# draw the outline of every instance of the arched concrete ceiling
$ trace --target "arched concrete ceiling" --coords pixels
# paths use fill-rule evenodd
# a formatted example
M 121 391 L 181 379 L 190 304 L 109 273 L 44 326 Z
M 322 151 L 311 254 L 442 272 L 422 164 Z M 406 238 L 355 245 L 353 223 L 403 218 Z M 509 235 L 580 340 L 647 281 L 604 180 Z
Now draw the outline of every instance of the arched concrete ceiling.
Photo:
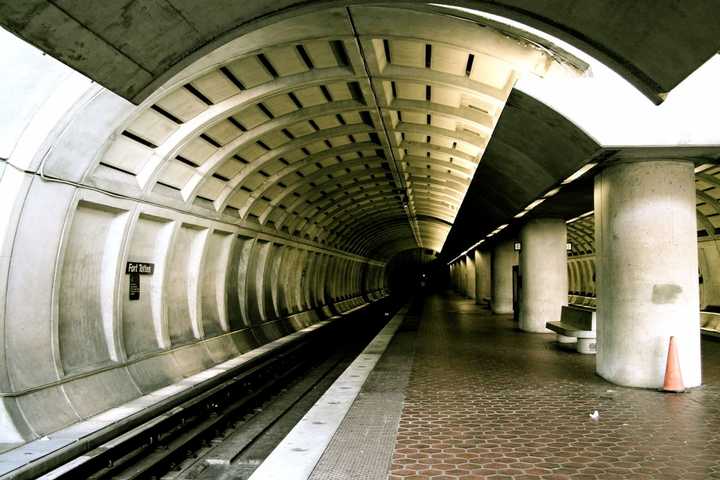
M 86 0 L 49 1 L 45 0 L 11 0 L 3 2 L 0 21 L 5 27 L 124 97 L 139 103 L 184 67 L 226 42 L 261 25 L 306 11 L 338 6 L 378 3 L 368 0 L 273 0 L 194 2 L 173 0 L 93 2 Z M 656 102 L 660 102 L 665 94 L 718 50 L 720 4 L 710 0 L 688 0 L 681 2 L 645 0 L 599 0 L 588 2 L 569 0 L 445 0 L 444 4 L 466 7 L 501 15 L 532 26 L 556 36 L 589 53 L 618 72 Z M 401 2 L 417 8 L 427 7 L 426 2 Z
M 386 259 L 403 250 L 420 247 L 452 255 L 497 226 L 508 222 L 522 208 L 602 152 L 600 146 L 559 114 L 512 87 L 521 75 L 545 75 L 557 68 L 557 60 L 574 63 L 572 58 L 510 28 L 484 20 L 484 28 L 466 20 L 470 14 L 421 3 L 400 2 L 387 6 L 364 6 L 365 2 L 243 2 L 240 12 L 234 2 L 216 8 L 173 2 L 92 4 L 73 2 L 10 2 L 0 13 L 0 21 L 15 32 L 134 102 L 144 101 L 109 144 L 89 182 L 106 185 L 119 182 L 135 186 L 143 195 L 164 196 L 187 208 L 207 208 L 216 214 L 273 227 L 287 234 L 365 256 Z M 671 8 L 610 1 L 560 9 L 561 2 L 535 2 L 530 6 L 508 0 L 500 2 L 449 2 L 511 17 L 553 34 L 599 57 L 656 100 L 715 51 L 711 38 L 685 26 L 702 24 L 698 7 L 690 2 Z M 638 27 L 648 23 L 679 32 L 674 42 Z M 683 14 L 669 22 L 670 12 Z
M 440 252 L 514 83 L 522 75 L 579 74 L 575 67 L 560 64 L 553 53 L 490 28 L 434 13 L 371 6 L 329 9 L 283 20 L 228 43 L 182 71 L 135 110 L 110 141 L 88 181 L 104 185 L 121 183 L 138 189 L 141 195 L 167 198 L 185 208 L 204 208 L 241 222 L 255 222 L 290 235 L 371 258 L 388 259 L 401 250 L 418 247 Z

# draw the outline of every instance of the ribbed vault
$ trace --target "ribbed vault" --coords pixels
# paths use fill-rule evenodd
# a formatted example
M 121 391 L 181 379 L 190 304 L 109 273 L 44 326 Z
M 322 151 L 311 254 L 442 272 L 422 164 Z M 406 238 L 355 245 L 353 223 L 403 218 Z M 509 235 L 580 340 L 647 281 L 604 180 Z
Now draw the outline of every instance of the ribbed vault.
M 558 64 L 548 51 L 492 28 L 450 17 L 390 7 L 355 7 L 331 9 L 285 20 L 236 39 L 187 68 L 143 104 L 118 133 L 101 158 L 91 181 L 104 185 L 120 182 L 137 188 L 143 196 L 170 198 L 184 208 L 209 209 L 216 215 L 267 225 L 287 234 L 372 258 L 390 259 L 396 252 L 412 248 L 441 250 L 514 83 L 522 74 L 545 75 Z

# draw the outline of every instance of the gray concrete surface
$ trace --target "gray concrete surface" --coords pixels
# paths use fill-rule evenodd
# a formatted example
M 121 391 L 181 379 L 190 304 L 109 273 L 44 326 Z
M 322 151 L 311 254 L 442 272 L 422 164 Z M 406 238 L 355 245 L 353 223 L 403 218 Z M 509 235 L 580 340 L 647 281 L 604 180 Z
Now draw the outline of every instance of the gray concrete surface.
M 490 299 L 491 295 L 491 256 L 490 252 L 476 249 L 474 253 L 475 275 L 476 281 L 474 298 L 475 298 L 477 304 L 482 304 L 486 299 Z
M 519 328 L 527 332 L 548 333 L 545 323 L 552 321 L 559 321 L 561 316 L 561 307 L 567 304 L 568 296 L 567 258 L 566 245 L 567 241 L 565 220 L 558 218 L 556 219 L 534 219 L 527 222 L 523 227 L 520 234 L 521 249 L 519 263 L 522 285 L 520 297 Z
M 510 240 L 506 240 L 496 246 L 492 253 L 492 295 L 491 306 L 493 313 L 513 313 L 513 284 L 512 269 L 513 265 L 517 265 L 518 255 L 514 248 L 514 242 Z
M 628 386 L 655 388 L 662 386 L 665 371 L 669 337 L 676 336 L 682 375 L 686 387 L 700 386 L 701 380 L 698 277 L 695 197 L 692 163 L 679 161 L 649 160 L 637 162 L 621 163 L 610 166 L 597 177 L 595 185 L 596 205 L 595 213 L 598 280 L 597 337 L 597 370 L 600 375 L 615 383 Z

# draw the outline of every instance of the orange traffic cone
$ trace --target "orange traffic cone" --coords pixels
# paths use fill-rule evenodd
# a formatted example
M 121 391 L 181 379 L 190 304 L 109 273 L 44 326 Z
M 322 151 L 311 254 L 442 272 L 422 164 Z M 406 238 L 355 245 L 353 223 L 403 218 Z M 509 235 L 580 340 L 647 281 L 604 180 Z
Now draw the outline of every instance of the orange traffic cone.
M 679 393 L 685 390 L 680 367 L 678 355 L 678 351 L 674 336 L 670 336 L 669 345 L 664 382 L 661 390 L 665 392 L 670 392 Z

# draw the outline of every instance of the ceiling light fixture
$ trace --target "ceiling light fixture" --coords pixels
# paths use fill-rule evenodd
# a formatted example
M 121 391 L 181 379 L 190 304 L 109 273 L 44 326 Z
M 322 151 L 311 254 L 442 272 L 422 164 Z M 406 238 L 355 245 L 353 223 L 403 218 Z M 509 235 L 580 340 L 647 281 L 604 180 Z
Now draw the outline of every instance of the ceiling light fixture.
M 561 187 L 557 187 L 557 188 L 550 190 L 542 197 L 546 199 L 551 197 L 555 195 L 560 192 Z
M 562 183 L 562 185 L 568 184 L 576 180 L 584 175 L 584 174 L 597 165 L 597 163 L 591 162 L 582 167 L 577 171 L 565 179 Z
M 530 204 L 525 208 L 525 211 L 529 211 L 528 212 L 536 207 L 545 201 L 545 198 L 541 198 L 536 200 Z
M 593 214 L 595 210 L 591 210 L 591 211 L 584 213 L 578 216 L 566 221 L 566 224 L 570 224 L 574 222 L 589 216 Z
M 710 163 L 707 163 L 700 165 L 694 169 L 695 173 L 700 173 L 705 171 L 714 166 L 716 165 L 711 163 Z

